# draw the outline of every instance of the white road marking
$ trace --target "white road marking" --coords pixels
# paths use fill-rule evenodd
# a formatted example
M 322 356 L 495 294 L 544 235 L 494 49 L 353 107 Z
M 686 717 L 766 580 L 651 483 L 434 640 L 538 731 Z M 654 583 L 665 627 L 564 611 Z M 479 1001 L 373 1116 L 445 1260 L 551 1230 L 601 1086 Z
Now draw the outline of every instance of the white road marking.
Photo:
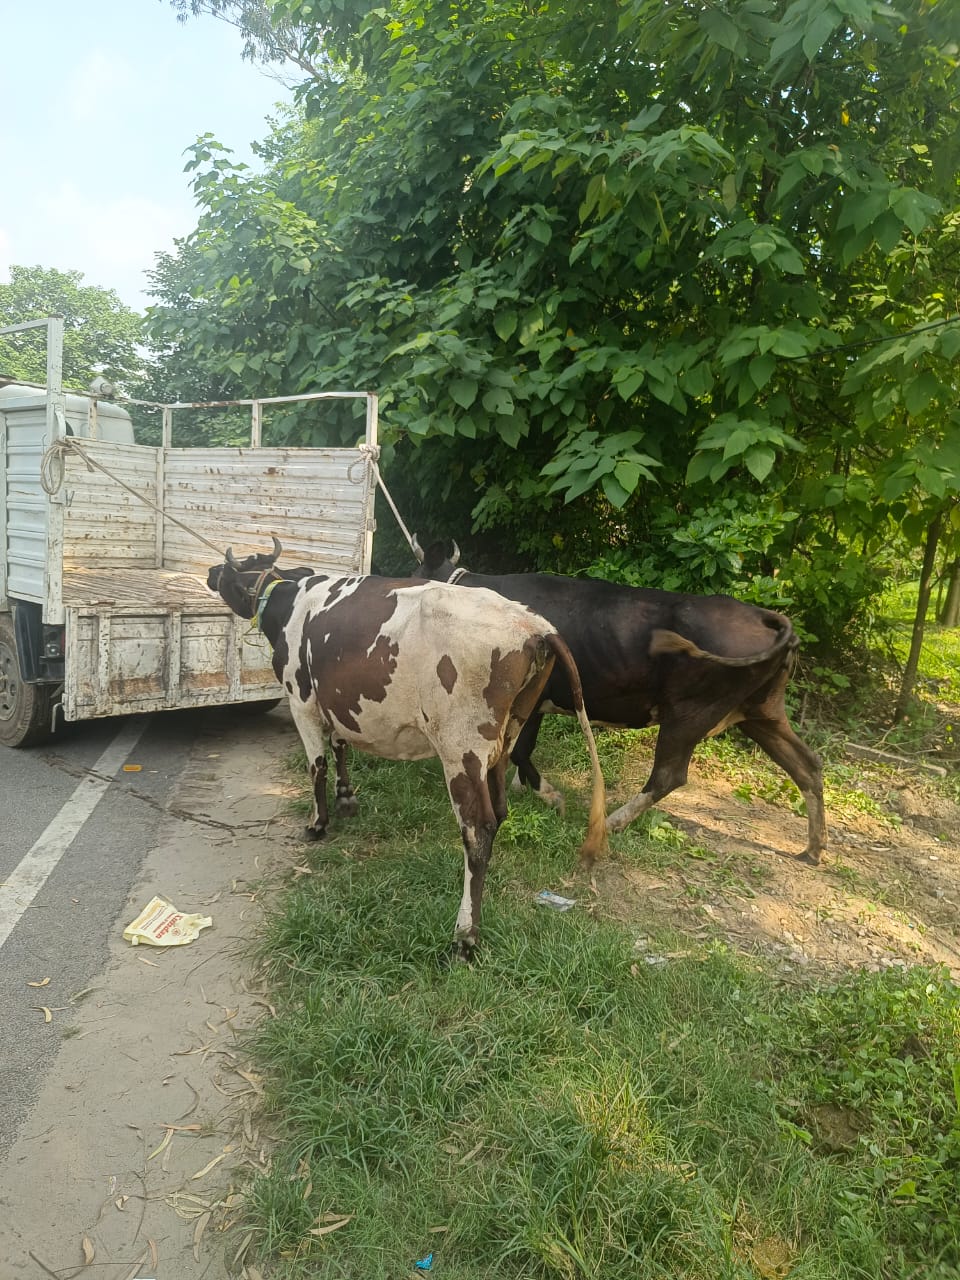
M 83 779 L 13 872 L 5 878 L 0 889 L 0 948 L 56 867 L 110 786 L 116 773 L 145 730 L 149 719 L 137 717 L 122 728 L 110 745 L 92 766 L 91 775 Z

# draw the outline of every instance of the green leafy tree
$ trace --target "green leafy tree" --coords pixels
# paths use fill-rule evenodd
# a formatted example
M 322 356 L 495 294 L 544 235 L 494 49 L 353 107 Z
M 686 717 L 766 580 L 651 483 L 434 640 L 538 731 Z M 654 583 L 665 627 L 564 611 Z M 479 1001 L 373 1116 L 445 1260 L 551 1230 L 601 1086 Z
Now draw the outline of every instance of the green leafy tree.
M 909 0 L 895 9 L 880 0 L 736 0 L 703 9 L 644 0 L 478 0 L 453 7 L 430 0 L 401 0 L 375 9 L 354 0 L 268 0 L 277 29 L 294 29 L 313 70 L 301 89 L 302 116 L 281 124 L 263 147 L 264 172 L 244 170 L 210 137 L 198 143 L 191 161 L 202 219 L 180 255 L 193 304 L 182 311 L 168 282 L 151 314 L 151 332 L 238 387 L 281 392 L 347 385 L 377 388 L 407 510 L 461 530 L 465 506 L 496 558 L 578 569 L 611 551 L 638 566 L 666 553 L 689 587 L 741 582 L 747 565 L 797 601 L 814 633 L 836 635 L 876 587 L 893 541 L 919 546 L 936 510 L 956 492 L 957 377 L 950 352 L 957 339 L 958 0 Z M 729 502 L 744 512 L 771 512 L 776 540 L 759 527 L 734 559 L 679 556 Z
M 142 372 L 143 357 L 138 345 L 142 340 L 142 317 L 123 304 L 114 291 L 83 283 L 83 273 L 14 265 L 10 269 L 10 283 L 0 284 L 0 327 L 54 315 L 64 316 L 64 383 L 85 388 L 97 373 L 127 391 Z M 47 374 L 44 331 L 28 331 L 21 334 L 0 336 L 0 374 L 32 382 L 44 382 Z

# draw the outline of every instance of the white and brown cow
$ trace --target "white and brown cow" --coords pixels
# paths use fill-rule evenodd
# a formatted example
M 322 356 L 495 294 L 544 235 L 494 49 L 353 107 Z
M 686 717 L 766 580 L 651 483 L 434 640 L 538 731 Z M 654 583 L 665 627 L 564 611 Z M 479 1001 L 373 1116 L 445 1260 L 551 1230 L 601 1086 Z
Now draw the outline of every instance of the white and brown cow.
M 536 705 L 558 658 L 567 674 L 592 761 L 593 786 L 588 833 L 579 853 L 587 865 L 606 847 L 604 786 L 594 740 L 583 709 L 579 675 L 565 643 L 550 624 L 529 609 L 489 591 L 466 592 L 443 583 L 364 576 L 323 576 L 306 569 L 279 570 L 280 545 L 275 538 L 274 552 L 237 561 L 228 548 L 225 564 L 210 568 L 207 583 L 240 617 L 255 619 L 272 646 L 274 671 L 287 691 L 294 721 L 304 744 L 314 786 L 314 805 L 307 835 L 322 839 L 328 825 L 326 748 L 333 745 L 337 761 L 337 812 L 356 811 L 344 764 L 346 745 L 385 758 L 412 760 L 439 757 L 464 845 L 464 888 L 454 936 L 459 955 L 469 956 L 476 942 L 483 885 L 496 831 L 507 814 L 505 772 L 513 743 Z

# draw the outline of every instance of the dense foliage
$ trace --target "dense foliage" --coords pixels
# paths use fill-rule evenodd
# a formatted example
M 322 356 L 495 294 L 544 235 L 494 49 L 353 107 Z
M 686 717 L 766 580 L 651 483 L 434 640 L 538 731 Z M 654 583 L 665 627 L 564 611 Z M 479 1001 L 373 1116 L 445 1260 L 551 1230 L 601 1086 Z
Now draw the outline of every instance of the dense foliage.
M 263 173 L 240 167 L 212 137 L 198 142 L 191 163 L 202 219 L 177 256 L 161 263 L 151 331 L 195 371 L 249 394 L 367 385 L 380 391 L 390 479 L 414 525 L 468 541 L 471 527 L 492 560 L 580 570 L 594 562 L 602 571 L 704 589 L 754 582 L 753 594 L 792 602 L 814 632 L 836 636 L 877 587 L 895 546 L 919 546 L 936 520 L 936 541 L 955 539 L 960 462 L 957 404 L 958 104 L 958 0 L 735 0 L 705 8 L 637 0 L 359 3 L 355 0 L 271 0 L 267 3 L 208 6 L 247 22 L 252 48 L 267 16 L 296 46 L 296 64 L 307 71 L 300 106 L 262 146 Z M 288 419 L 289 438 L 303 438 L 310 428 Z

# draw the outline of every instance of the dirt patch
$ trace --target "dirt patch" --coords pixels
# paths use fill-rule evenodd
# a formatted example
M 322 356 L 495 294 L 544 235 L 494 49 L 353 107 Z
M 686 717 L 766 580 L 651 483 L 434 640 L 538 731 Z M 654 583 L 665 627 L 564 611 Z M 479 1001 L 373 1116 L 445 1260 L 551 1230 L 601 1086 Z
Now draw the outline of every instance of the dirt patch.
M 806 840 L 806 819 L 792 811 L 788 797 L 738 799 L 730 782 L 695 764 L 688 785 L 662 801 L 648 820 L 652 851 L 634 857 L 626 846 L 596 873 L 597 910 L 649 930 L 667 926 L 700 941 L 718 937 L 737 950 L 774 961 L 781 972 L 827 977 L 860 967 L 872 970 L 917 964 L 944 965 L 960 980 L 960 809 L 924 780 L 865 776 L 864 812 L 858 811 L 856 790 L 827 800 L 829 839 L 821 866 L 815 869 L 795 861 Z M 610 796 L 611 805 L 626 800 L 637 777 L 627 768 L 622 786 Z M 641 934 L 637 952 L 649 950 Z

